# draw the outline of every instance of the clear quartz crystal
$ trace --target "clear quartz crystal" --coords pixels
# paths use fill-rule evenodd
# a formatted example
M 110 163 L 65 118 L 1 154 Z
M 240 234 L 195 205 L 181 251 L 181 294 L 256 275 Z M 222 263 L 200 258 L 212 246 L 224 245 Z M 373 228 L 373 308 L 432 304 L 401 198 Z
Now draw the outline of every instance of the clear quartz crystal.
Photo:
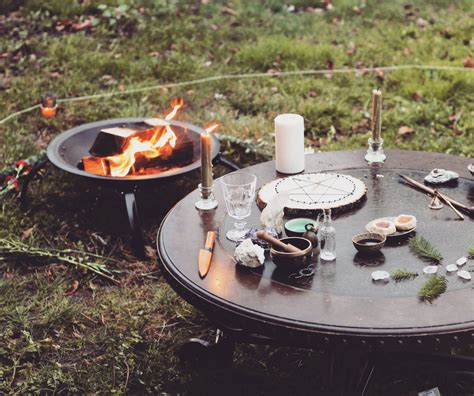
M 322 227 L 320 228 L 319 237 L 321 249 L 320 258 L 326 261 L 330 261 L 335 260 L 336 256 L 336 231 L 332 223 L 331 216 L 331 209 L 324 209 L 324 218 Z

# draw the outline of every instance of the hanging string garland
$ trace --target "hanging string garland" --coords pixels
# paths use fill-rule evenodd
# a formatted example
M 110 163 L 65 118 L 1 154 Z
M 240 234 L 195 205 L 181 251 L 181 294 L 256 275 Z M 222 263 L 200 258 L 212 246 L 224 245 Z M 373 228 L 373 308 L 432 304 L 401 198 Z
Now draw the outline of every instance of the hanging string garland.
M 122 91 L 114 91 L 83 96 L 66 98 L 54 100 L 55 105 L 51 107 L 46 106 L 46 111 L 43 103 L 34 105 L 19 111 L 15 112 L 0 120 L 0 125 L 4 124 L 10 120 L 24 114 L 35 110 L 41 108 L 43 116 L 55 117 L 56 111 L 49 110 L 55 108 L 56 104 L 63 103 L 100 99 L 121 95 L 127 95 L 168 88 L 173 88 L 203 84 L 215 81 L 226 80 L 236 80 L 260 78 L 286 77 L 295 76 L 314 75 L 337 74 L 364 73 L 382 71 L 413 70 L 427 70 L 432 71 L 436 70 L 443 71 L 472 72 L 474 69 L 461 67 L 451 66 L 425 65 L 394 65 L 390 66 L 359 68 L 325 69 L 295 70 L 295 71 L 264 73 L 253 73 L 231 74 L 213 76 L 182 82 L 160 84 L 130 89 Z

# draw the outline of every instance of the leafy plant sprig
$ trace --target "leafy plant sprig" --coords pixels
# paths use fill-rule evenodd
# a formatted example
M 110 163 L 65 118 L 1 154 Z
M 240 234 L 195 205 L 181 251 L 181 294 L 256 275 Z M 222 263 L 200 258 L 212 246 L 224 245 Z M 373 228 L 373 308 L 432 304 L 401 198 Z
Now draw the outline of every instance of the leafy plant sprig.
M 430 302 L 439 297 L 443 293 L 447 290 L 447 285 L 448 279 L 444 276 L 438 275 L 434 275 L 427 280 L 420 289 L 418 293 L 420 300 Z
M 25 259 L 38 258 L 46 260 L 57 260 L 94 273 L 117 284 L 120 282 L 113 277 L 113 273 L 119 273 L 120 271 L 108 269 L 104 262 L 112 260 L 102 256 L 78 250 L 68 249 L 51 249 L 32 246 L 27 244 L 16 238 L 9 237 L 7 238 L 0 238 L 0 260 L 8 257 Z
M 474 245 L 471 245 L 469 248 L 468 253 L 471 258 L 474 258 Z
M 391 274 L 391 278 L 397 282 L 412 279 L 418 276 L 418 273 L 404 269 L 400 269 L 395 271 Z
M 417 236 L 410 239 L 409 244 L 410 249 L 421 258 L 436 262 L 440 262 L 443 258 L 441 252 L 434 246 L 428 240 L 421 236 Z

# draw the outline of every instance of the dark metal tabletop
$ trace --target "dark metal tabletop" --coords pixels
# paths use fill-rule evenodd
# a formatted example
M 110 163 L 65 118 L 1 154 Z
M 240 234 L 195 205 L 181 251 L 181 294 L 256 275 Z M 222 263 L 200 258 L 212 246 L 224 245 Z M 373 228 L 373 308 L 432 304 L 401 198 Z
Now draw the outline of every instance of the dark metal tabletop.
M 198 212 L 193 205 L 198 199 L 198 192 L 194 191 L 176 204 L 162 223 L 158 236 L 158 248 L 165 269 L 173 287 L 193 304 L 216 317 L 230 317 L 243 327 L 257 323 L 303 332 L 330 333 L 334 335 L 391 337 L 402 336 L 426 336 L 462 332 L 474 332 L 474 291 L 471 284 L 454 275 L 448 275 L 448 291 L 432 303 L 421 302 L 416 296 L 420 286 L 427 279 L 422 270 L 426 263 L 409 251 L 407 239 L 386 245 L 379 256 L 367 259 L 356 252 L 351 241 L 353 235 L 364 231 L 365 226 L 371 219 L 402 214 L 414 214 L 418 220 L 417 235 L 422 235 L 439 248 L 445 258 L 438 272 L 445 275 L 444 265 L 454 263 L 459 257 L 467 255 L 468 247 L 474 243 L 474 223 L 471 216 L 460 222 L 448 206 L 437 212 L 428 208 L 430 199 L 426 194 L 401 183 L 398 174 L 406 174 L 419 181 L 433 168 L 443 168 L 456 171 L 461 175 L 457 185 L 439 189 L 451 197 L 469 205 L 474 205 L 474 181 L 466 168 L 470 159 L 441 154 L 409 151 L 387 150 L 387 161 L 382 165 L 366 165 L 363 150 L 320 153 L 306 156 L 306 172 L 335 171 L 357 177 L 364 181 L 368 188 L 367 199 L 358 207 L 335 217 L 337 260 L 333 262 L 322 263 L 316 258 L 313 263 L 314 273 L 310 276 L 280 273 L 268 258 L 262 270 L 247 270 L 235 265 L 233 258 L 234 244 L 225 239 L 225 234 L 233 222 L 226 214 L 219 180 L 214 184 L 219 207 L 215 212 Z M 220 236 L 216 244 L 210 271 L 205 279 L 200 279 L 197 268 L 198 253 L 209 230 L 218 230 Z M 386 284 L 372 283 L 371 272 L 377 270 L 391 271 L 402 268 L 417 271 L 420 275 L 413 280 L 396 283 L 392 280 Z M 274 161 L 270 161 L 245 169 L 257 175 L 257 188 L 280 176 L 275 171 Z M 260 211 L 254 204 L 248 224 L 258 227 Z M 474 265 L 473 259 L 466 266 Z

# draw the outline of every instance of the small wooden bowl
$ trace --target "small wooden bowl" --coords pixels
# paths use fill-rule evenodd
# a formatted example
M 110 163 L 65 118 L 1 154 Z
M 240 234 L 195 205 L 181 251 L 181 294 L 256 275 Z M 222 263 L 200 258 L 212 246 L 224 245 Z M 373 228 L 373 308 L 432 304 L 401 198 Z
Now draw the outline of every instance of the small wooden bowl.
M 289 271 L 298 270 L 308 265 L 312 254 L 312 244 L 308 239 L 300 237 L 290 237 L 279 239 L 284 243 L 292 245 L 302 250 L 301 252 L 288 252 L 280 250 L 277 248 L 272 247 L 270 251 L 271 257 L 274 263 L 282 270 Z
M 360 253 L 365 254 L 374 254 L 379 252 L 385 244 L 386 240 L 386 236 L 376 233 L 364 233 L 353 236 L 352 241 L 354 246 Z M 361 243 L 365 240 L 371 240 L 372 244 L 367 244 Z

